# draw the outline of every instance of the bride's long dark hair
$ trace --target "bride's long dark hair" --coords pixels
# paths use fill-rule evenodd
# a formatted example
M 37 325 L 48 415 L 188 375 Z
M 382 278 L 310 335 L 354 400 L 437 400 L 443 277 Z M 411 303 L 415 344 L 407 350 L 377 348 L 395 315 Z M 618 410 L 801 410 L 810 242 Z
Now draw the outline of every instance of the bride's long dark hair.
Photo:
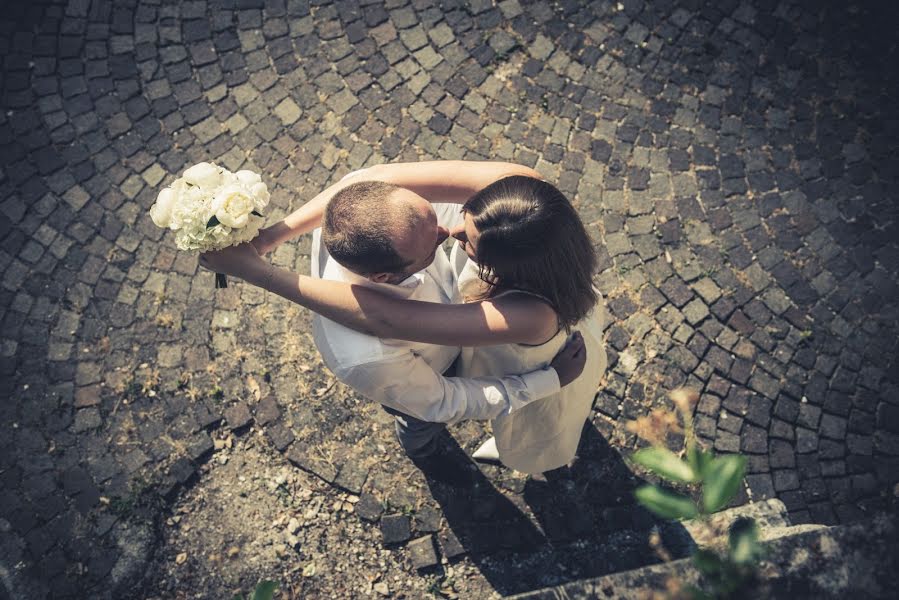
M 470 215 L 479 233 L 476 252 L 479 266 L 479 276 L 490 286 L 485 297 L 490 297 L 501 291 L 515 289 L 530 291 L 547 299 L 558 314 L 560 325 L 567 330 L 590 312 L 599 299 L 591 281 L 597 265 L 596 253 L 584 226 L 573 206 L 559 190 L 547 182 L 527 176 L 511 176 L 499 180 L 480 190 L 465 203 L 462 210 Z

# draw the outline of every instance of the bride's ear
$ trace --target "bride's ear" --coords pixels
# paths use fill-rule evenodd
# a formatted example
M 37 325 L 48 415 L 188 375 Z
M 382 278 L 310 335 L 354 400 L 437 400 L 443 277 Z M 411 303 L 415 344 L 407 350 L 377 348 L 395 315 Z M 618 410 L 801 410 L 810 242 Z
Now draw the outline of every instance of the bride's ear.
M 390 273 L 377 273 L 368 276 L 369 280 L 376 283 L 387 283 L 390 278 Z

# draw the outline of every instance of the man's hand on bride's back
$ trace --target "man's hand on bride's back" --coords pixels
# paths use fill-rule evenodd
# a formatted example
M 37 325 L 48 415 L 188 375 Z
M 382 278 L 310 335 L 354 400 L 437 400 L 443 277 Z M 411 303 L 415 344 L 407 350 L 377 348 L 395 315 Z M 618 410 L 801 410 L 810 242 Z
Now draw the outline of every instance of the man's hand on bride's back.
M 561 386 L 564 387 L 579 377 L 583 371 L 586 363 L 587 353 L 585 344 L 582 335 L 578 331 L 573 336 L 559 352 L 551 362 L 550 366 L 556 370 Z

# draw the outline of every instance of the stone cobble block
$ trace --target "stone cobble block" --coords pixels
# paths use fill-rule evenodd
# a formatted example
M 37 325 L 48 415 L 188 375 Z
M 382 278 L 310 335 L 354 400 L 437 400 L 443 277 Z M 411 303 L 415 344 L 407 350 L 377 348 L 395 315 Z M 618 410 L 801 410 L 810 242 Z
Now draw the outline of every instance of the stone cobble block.
M 278 450 L 283 452 L 295 439 L 293 432 L 283 424 L 279 422 L 275 422 L 268 425 L 265 430 L 267 435 L 275 448 Z
M 774 487 L 777 492 L 782 492 L 790 490 L 794 490 L 799 488 L 799 481 L 796 472 L 791 470 L 775 470 L 773 473 L 773 479 Z
M 436 566 L 438 563 L 438 559 L 432 535 L 427 535 L 409 542 L 407 549 L 412 566 L 416 569 L 424 569 Z
M 411 524 L 408 516 L 399 514 L 386 515 L 381 518 L 380 523 L 382 535 L 382 540 L 385 545 L 390 545 L 402 543 L 408 541 L 411 536 Z
M 371 494 L 365 493 L 360 495 L 359 501 L 355 506 L 355 513 L 363 519 L 367 521 L 373 522 L 378 520 L 383 512 L 384 509 L 381 503 Z
M 239 402 L 224 410 L 224 416 L 226 421 L 232 430 L 238 430 L 248 425 L 252 419 L 249 409 L 246 404 Z
M 74 422 L 72 426 L 71 431 L 76 434 L 97 429 L 102 425 L 102 420 L 98 408 L 94 407 L 92 408 L 84 408 L 76 411 Z
M 767 433 L 765 429 L 748 425 L 743 430 L 741 436 L 742 440 L 741 445 L 741 449 L 746 452 L 753 453 L 767 453 L 768 449 Z
M 352 463 L 347 463 L 342 466 L 338 475 L 334 482 L 335 485 L 354 494 L 359 494 L 363 487 L 370 471 L 366 468 Z
M 289 461 L 298 467 L 320 478 L 329 484 L 333 482 L 336 477 L 338 472 L 336 467 L 331 463 L 326 460 L 318 458 L 309 454 L 303 446 L 298 443 L 294 443 L 288 449 L 285 454 Z

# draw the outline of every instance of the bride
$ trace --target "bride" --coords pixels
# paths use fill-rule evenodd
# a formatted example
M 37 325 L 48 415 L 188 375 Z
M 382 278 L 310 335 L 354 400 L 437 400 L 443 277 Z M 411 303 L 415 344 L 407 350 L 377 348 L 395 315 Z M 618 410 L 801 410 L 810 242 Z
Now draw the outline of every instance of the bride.
M 556 394 L 537 400 L 491 421 L 494 434 L 475 454 L 475 458 L 495 458 L 521 472 L 536 474 L 566 465 L 574 458 L 584 423 L 589 418 L 595 394 L 607 364 L 602 339 L 603 299 L 591 284 L 597 261 L 590 239 L 574 208 L 561 192 L 527 167 L 491 162 L 435 161 L 381 165 L 354 172 L 272 227 L 266 229 L 251 243 L 201 255 L 201 265 L 263 287 L 345 326 L 373 336 L 463 347 L 457 375 L 467 377 L 525 372 L 546 367 L 571 336 L 582 336 L 590 362 L 579 377 Z M 411 190 L 434 203 L 452 202 L 461 205 L 450 233 L 456 240 L 449 257 L 465 304 L 450 305 L 401 299 L 366 287 L 310 277 L 274 267 L 260 257 L 288 239 L 318 228 L 329 199 L 342 188 L 364 181 L 381 181 Z

